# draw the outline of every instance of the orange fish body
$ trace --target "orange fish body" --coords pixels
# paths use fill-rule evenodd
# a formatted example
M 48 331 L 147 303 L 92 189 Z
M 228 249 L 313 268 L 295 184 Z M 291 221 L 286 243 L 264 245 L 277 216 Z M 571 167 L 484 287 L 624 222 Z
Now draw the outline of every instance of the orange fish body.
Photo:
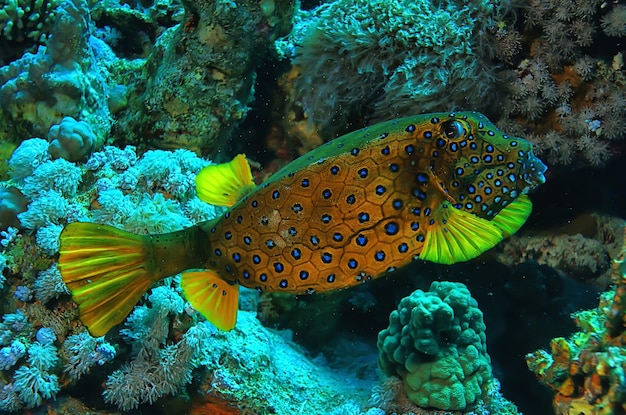
M 199 198 L 213 204 L 232 205 L 221 218 L 170 234 L 146 236 L 133 235 L 104 225 L 70 223 L 61 236 L 59 268 L 81 311 L 81 318 L 93 334 L 100 335 L 125 318 L 141 295 L 153 282 L 185 270 L 203 268 L 208 271 L 184 272 L 180 283 L 186 297 L 194 307 L 220 328 L 229 329 L 235 324 L 238 285 L 274 292 L 303 293 L 321 292 L 353 286 L 379 276 L 418 258 L 446 264 L 470 260 L 521 228 L 532 208 L 526 192 L 544 182 L 545 166 L 533 155 L 531 143 L 504 135 L 480 113 L 465 112 L 420 115 L 387 122 L 347 134 L 323 145 L 286 166 L 260 186 L 254 187 L 245 157 L 239 156 L 229 164 L 206 167 L 196 178 Z M 127 264 L 123 272 L 111 264 Z M 109 247 L 95 240 L 111 240 Z M 118 304 L 114 307 L 111 296 L 117 298 Z M 101 238 L 104 231 L 110 238 Z

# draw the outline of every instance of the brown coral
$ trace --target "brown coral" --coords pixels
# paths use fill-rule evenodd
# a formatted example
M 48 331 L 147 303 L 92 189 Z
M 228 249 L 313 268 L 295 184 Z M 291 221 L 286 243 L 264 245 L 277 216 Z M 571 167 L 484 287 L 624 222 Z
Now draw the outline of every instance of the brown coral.
M 594 415 L 623 414 L 626 408 L 626 251 L 623 247 L 622 254 L 613 262 L 612 277 L 616 286 L 614 291 L 610 291 L 602 295 L 598 309 L 576 312 L 573 317 L 580 330 L 569 338 L 554 338 L 550 344 L 550 352 L 540 350 L 526 356 L 528 366 L 536 375 L 540 381 L 550 387 L 556 394 L 553 404 L 557 415 L 575 414 Z

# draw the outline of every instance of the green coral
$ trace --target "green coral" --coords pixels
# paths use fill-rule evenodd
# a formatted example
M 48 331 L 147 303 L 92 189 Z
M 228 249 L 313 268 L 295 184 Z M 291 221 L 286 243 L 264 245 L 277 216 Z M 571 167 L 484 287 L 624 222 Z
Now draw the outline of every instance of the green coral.
M 60 0 L 37 0 L 33 1 L 21 0 L 5 0 L 0 3 L 0 32 L 1 36 L 9 40 L 17 42 L 21 42 L 28 39 L 38 42 L 44 42 L 48 34 L 54 21 L 56 7 L 60 4 Z
M 507 2 L 481 0 L 468 2 L 417 0 L 338 0 L 321 6 L 313 12 L 314 17 L 304 24 L 308 28 L 293 63 L 302 67 L 301 77 L 295 82 L 295 88 L 310 119 L 318 126 L 335 129 L 351 118 L 381 120 L 428 111 L 439 111 L 467 107 L 477 110 L 488 110 L 494 96 L 494 65 L 485 65 L 482 55 L 490 49 L 483 44 L 487 32 L 494 29 L 501 16 L 508 7 Z
M 433 282 L 428 292 L 418 290 L 401 300 L 397 310 L 391 313 L 389 327 L 380 332 L 378 338 L 379 364 L 386 375 L 402 377 L 405 391 L 411 401 L 422 407 L 431 407 L 444 410 L 463 410 L 475 406 L 484 394 L 491 377 L 490 358 L 486 351 L 485 327 L 480 309 L 465 285 L 451 282 Z
M 53 29 L 53 25 L 56 18 L 56 10 L 62 0 L 0 0 L 0 65 L 14 60 L 22 56 L 23 52 L 34 45 L 45 44 Z

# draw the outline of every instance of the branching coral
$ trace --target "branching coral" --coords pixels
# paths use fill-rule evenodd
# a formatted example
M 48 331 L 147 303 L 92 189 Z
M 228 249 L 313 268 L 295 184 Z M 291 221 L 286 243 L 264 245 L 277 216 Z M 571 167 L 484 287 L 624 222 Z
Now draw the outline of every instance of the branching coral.
M 26 48 L 36 44 L 45 44 L 46 41 L 52 30 L 57 8 L 62 0 L 39 0 L 35 1 L 23 0 L 5 0 L 0 3 L 0 63 L 6 60 L 10 60 L 19 56 Z

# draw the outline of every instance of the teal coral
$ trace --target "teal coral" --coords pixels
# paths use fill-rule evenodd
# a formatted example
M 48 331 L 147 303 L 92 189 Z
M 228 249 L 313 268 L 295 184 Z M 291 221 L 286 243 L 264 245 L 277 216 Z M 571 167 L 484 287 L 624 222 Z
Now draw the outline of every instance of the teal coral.
M 456 109 L 470 107 L 475 110 L 483 110 L 493 103 L 495 81 L 493 69 L 481 61 L 484 52 L 479 45 L 478 36 L 493 27 L 508 7 L 506 2 L 474 1 L 470 2 L 448 1 L 441 2 L 398 0 L 338 0 L 321 6 L 313 12 L 313 16 L 306 24 L 307 30 L 293 63 L 301 67 L 301 73 L 294 86 L 310 119 L 318 126 L 335 128 L 355 116 L 378 121 L 421 112 Z
M 10 406 L 20 407 L 22 404 L 28 408 L 32 408 L 41 405 L 44 400 L 54 398 L 59 391 L 60 387 L 58 376 L 51 372 L 58 361 L 57 351 L 53 344 L 47 343 L 43 344 L 37 341 L 32 344 L 28 350 L 28 354 L 27 365 L 20 366 L 14 373 L 14 382 L 11 386 L 19 398 L 18 402 L 11 402 Z M 0 385 L 4 389 L 9 385 Z M 2 409 L 3 403 L 0 403 L 0 409 Z
M 82 121 L 78 121 L 73 118 L 68 116 L 63 118 L 59 124 L 51 126 L 48 135 L 48 139 L 50 142 L 49 151 L 53 159 L 62 158 L 71 161 L 79 161 L 84 159 L 90 155 L 94 151 L 98 141 L 89 123 Z
M 403 379 L 404 389 L 410 400 L 421 407 L 448 410 L 464 410 L 475 406 L 484 394 L 491 375 L 490 359 L 486 351 L 485 325 L 482 318 L 482 314 L 467 288 L 462 283 L 444 282 L 433 282 L 428 293 L 418 290 L 401 300 L 397 311 L 392 312 L 389 319 L 389 327 L 380 332 L 378 337 L 379 363 L 383 371 L 390 376 L 398 376 Z

